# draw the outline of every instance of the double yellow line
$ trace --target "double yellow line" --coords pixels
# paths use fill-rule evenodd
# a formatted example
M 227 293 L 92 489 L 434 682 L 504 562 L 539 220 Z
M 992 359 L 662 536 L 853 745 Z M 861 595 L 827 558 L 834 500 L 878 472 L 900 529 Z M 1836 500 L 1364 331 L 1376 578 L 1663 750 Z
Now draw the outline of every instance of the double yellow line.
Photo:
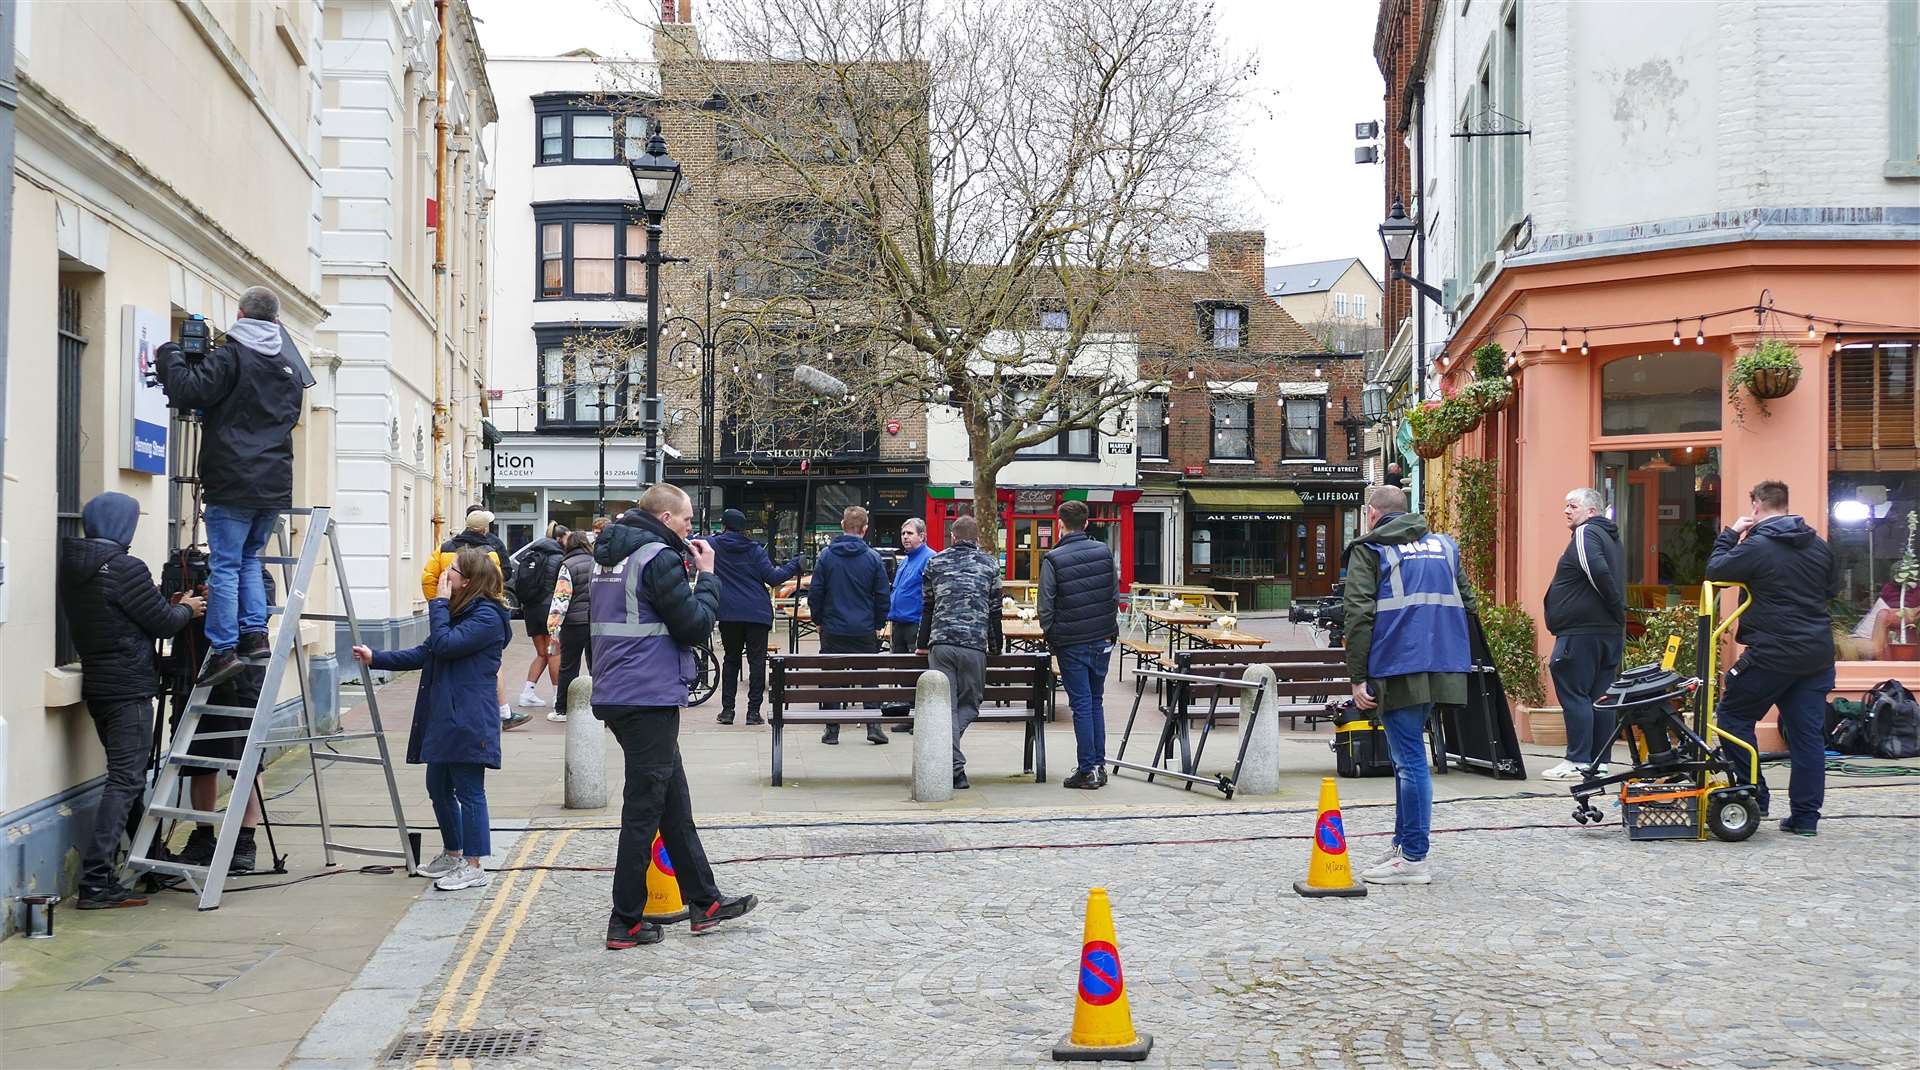
M 511 869 L 449 976 L 427 1025 L 426 1033 L 436 1038 L 447 1031 L 450 1020 L 455 1030 L 471 1029 L 489 992 L 547 876 L 547 869 L 534 870 L 517 900 L 515 894 L 526 871 L 521 869 L 549 834 L 544 831 L 527 832 L 509 864 Z M 453 1016 L 455 1007 L 461 1000 L 461 990 L 508 903 L 514 906 L 473 986 L 456 1021 Z M 552 838 L 540 866 L 552 866 L 575 831 L 566 829 Z M 423 1057 L 415 1063 L 416 1070 L 430 1070 L 442 1061 L 433 1057 Z M 471 1061 L 464 1058 L 452 1059 L 453 1070 L 471 1070 Z

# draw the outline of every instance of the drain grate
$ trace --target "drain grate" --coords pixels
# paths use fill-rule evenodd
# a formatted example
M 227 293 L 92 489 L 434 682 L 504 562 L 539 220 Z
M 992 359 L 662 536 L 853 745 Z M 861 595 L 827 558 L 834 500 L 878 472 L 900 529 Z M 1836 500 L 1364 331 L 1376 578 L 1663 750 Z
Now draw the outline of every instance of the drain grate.
M 385 1057 L 388 1063 L 409 1063 L 419 1059 L 472 1059 L 503 1058 L 527 1054 L 541 1043 L 545 1031 L 537 1029 L 471 1029 L 436 1032 L 409 1032 L 400 1038 Z
M 884 853 L 900 853 L 938 850 L 946 846 L 946 839 L 938 833 L 923 831 L 867 831 L 869 832 L 813 833 L 804 836 L 805 852 L 814 857 L 844 854 Z

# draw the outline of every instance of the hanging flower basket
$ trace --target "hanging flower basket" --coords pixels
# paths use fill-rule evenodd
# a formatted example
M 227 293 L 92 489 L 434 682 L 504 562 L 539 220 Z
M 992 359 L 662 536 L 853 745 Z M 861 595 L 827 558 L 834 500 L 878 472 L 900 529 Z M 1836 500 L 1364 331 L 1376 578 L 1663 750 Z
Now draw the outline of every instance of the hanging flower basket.
M 1445 453 L 1450 440 L 1437 439 L 1415 439 L 1413 443 L 1414 449 L 1417 455 L 1424 459 L 1432 460 L 1439 457 Z
M 1798 368 L 1765 368 L 1753 373 L 1750 388 L 1751 393 L 1757 398 L 1768 400 L 1775 400 L 1789 395 L 1796 388 L 1800 375 Z

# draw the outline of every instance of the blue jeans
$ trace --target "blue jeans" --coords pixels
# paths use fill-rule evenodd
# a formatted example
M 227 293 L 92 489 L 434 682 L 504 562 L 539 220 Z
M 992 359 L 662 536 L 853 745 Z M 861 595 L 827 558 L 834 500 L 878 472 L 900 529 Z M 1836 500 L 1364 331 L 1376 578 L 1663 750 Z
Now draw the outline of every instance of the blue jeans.
M 1431 710 L 1430 703 L 1386 711 L 1382 717 L 1395 769 L 1396 783 L 1396 804 L 1394 844 L 1400 848 L 1402 856 L 1410 861 L 1424 860 L 1428 854 L 1432 796 L 1431 776 L 1424 733 Z
M 477 763 L 427 763 L 426 786 L 441 833 L 445 854 L 459 854 L 476 859 L 490 855 L 489 813 L 484 788 L 485 766 Z
M 1834 688 L 1835 672 L 1831 667 L 1812 674 L 1800 675 L 1755 666 L 1745 655 L 1729 671 L 1716 716 L 1721 728 L 1748 744 L 1756 745 L 1755 724 L 1775 705 L 1780 709 L 1779 728 L 1791 755 L 1789 790 L 1792 823 L 1798 828 L 1815 830 L 1824 800 L 1826 695 Z M 1721 749 L 1733 763 L 1741 781 L 1747 780 L 1751 757 L 1739 747 L 1724 743 Z M 1770 804 L 1770 792 L 1763 774 L 1759 780 L 1759 801 L 1764 815 Z
M 1077 747 L 1077 771 L 1092 771 L 1102 764 L 1105 749 L 1104 686 L 1113 647 L 1106 640 L 1064 647 L 1057 652 L 1063 684 L 1068 695 Z
M 234 651 L 241 635 L 267 632 L 267 610 L 263 577 L 259 557 L 272 534 L 279 514 L 275 511 L 209 505 L 204 512 L 209 549 L 209 577 L 205 626 L 209 648 L 216 652 Z

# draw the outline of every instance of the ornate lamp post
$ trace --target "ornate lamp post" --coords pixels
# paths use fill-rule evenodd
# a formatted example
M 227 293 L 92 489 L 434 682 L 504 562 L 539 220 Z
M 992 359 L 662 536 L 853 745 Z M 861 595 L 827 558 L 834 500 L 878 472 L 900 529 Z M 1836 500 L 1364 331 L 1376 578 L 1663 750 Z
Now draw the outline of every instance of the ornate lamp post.
M 668 328 L 679 325 L 679 333 L 669 347 L 675 368 L 683 368 L 697 360 L 700 374 L 700 407 L 702 452 L 700 486 L 697 513 L 698 531 L 708 531 L 716 425 L 716 362 L 721 350 L 732 352 L 752 342 L 756 336 L 756 324 L 746 316 L 726 311 L 731 299 L 730 291 L 722 291 L 717 318 L 714 300 L 714 279 L 710 270 L 705 274 L 703 314 L 698 319 L 686 314 L 675 315 L 671 305 L 667 307 L 668 318 L 663 325 Z
M 645 386 L 646 395 L 643 402 L 644 445 L 642 487 L 661 481 L 665 477 L 660 448 L 661 404 L 658 388 L 659 310 L 659 270 L 662 263 L 681 262 L 679 258 L 662 257 L 660 247 L 664 218 L 681 184 L 681 166 L 668 153 L 664 140 L 656 127 L 649 140 L 646 152 L 628 163 L 646 222 L 646 249 L 644 259 L 647 294 L 647 324 Z

